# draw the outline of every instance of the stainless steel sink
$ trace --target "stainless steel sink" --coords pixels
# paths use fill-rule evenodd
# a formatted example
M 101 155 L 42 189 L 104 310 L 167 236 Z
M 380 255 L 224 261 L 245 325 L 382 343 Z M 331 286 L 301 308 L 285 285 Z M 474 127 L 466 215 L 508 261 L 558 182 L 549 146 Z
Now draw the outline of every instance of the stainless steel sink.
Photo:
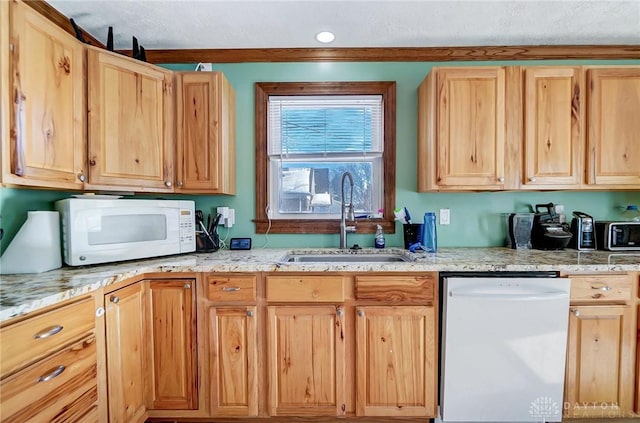
M 285 263 L 382 263 L 405 262 L 413 261 L 410 258 L 401 254 L 377 254 L 369 253 L 321 254 L 300 254 L 293 253 L 286 255 L 282 261 Z

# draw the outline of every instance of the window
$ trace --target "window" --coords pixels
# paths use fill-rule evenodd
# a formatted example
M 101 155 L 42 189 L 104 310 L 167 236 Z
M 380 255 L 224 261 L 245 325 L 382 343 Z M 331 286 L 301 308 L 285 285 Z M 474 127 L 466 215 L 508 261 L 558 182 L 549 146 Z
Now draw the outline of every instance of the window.
M 270 210 L 272 220 L 270 231 L 276 233 L 338 233 L 341 210 L 341 179 L 345 171 L 351 172 L 354 180 L 353 199 L 360 233 L 374 233 L 376 224 L 381 224 L 389 234 L 394 232 L 393 209 L 395 202 L 395 82 L 329 82 L 325 83 L 256 83 L 256 233 L 265 233 L 268 227 L 267 206 Z M 349 199 L 349 187 L 345 183 L 346 199 Z

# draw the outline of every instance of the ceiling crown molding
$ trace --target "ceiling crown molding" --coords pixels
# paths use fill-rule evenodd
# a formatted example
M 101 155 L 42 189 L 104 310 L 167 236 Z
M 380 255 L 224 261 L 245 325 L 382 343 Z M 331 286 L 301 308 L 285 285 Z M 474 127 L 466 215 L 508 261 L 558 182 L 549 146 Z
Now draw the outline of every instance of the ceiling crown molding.
M 568 46 L 488 46 L 466 47 L 384 48 L 279 48 L 257 49 L 193 49 L 171 50 L 146 50 L 146 58 L 151 63 L 236 63 L 259 62 L 427 62 L 470 61 L 521 60 L 598 59 L 607 60 L 640 59 L 640 45 L 616 45 L 602 46 L 598 45 L 582 46 L 572 45 Z M 131 50 L 122 50 L 121 53 L 130 56 Z

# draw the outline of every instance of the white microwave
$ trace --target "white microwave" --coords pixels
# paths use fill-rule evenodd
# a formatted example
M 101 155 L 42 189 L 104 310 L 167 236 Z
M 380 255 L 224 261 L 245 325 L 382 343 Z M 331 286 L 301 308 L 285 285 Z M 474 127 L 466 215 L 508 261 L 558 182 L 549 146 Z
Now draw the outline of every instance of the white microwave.
M 106 199 L 94 198 L 70 198 L 55 202 L 55 209 L 60 212 L 63 256 L 66 264 L 73 266 L 128 260 L 190 252 L 195 251 L 195 201 L 187 200 Z

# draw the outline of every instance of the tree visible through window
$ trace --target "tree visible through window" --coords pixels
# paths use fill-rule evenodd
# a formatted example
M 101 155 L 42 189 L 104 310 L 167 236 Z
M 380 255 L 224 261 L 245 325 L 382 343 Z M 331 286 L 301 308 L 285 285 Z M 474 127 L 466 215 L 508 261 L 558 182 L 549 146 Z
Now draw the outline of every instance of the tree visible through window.
M 353 175 L 354 183 L 353 199 L 360 232 L 372 232 L 376 224 L 382 224 L 388 232 L 393 232 L 393 208 L 395 200 L 395 82 L 349 82 L 341 83 L 256 83 L 256 233 L 266 232 L 267 209 L 272 219 L 271 231 L 285 233 L 337 233 L 342 204 L 340 183 L 343 173 L 347 171 Z

